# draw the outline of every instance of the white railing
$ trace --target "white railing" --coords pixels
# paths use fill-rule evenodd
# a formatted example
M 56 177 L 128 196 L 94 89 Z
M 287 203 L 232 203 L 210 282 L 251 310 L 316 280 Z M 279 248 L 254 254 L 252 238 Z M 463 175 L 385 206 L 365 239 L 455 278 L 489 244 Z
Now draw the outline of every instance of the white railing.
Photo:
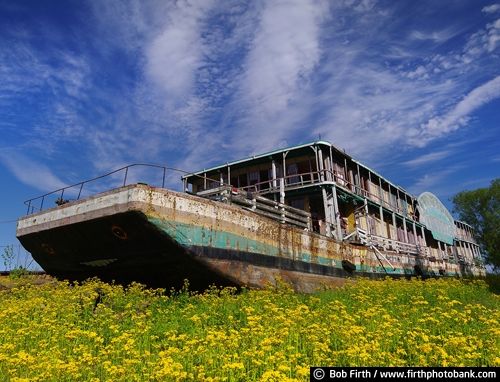
M 311 229 L 311 215 L 307 212 L 267 198 L 258 194 L 238 189 L 233 187 L 222 186 L 217 188 L 197 193 L 197 195 L 205 197 L 225 203 L 232 203 L 240 205 L 244 208 L 277 221 L 290 224 L 309 230 Z
M 356 230 L 357 235 L 359 239 L 364 245 L 371 246 L 386 251 L 392 251 L 398 253 L 406 253 L 416 255 L 421 255 L 428 256 L 427 248 L 413 244 L 398 241 L 370 234 L 358 227 Z

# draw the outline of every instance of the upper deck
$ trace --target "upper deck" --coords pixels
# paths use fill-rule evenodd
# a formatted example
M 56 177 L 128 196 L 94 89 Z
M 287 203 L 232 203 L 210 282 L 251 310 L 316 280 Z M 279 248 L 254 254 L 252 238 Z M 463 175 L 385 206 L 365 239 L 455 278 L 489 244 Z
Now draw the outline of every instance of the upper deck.
M 294 208 L 294 215 L 310 218 L 309 229 L 342 241 L 355 239 L 363 245 L 375 245 L 386 251 L 404 252 L 440 259 L 462 258 L 454 255 L 455 248 L 467 248 L 472 262 L 474 258 L 480 258 L 479 248 L 473 239 L 473 230 L 464 223 L 455 221 L 446 209 L 434 195 L 426 192 L 417 198 L 350 156 L 327 141 L 319 140 L 233 161 L 182 176 L 185 190 L 196 195 L 214 197 L 225 187 L 232 187 L 240 196 L 246 192 L 252 197 L 254 210 L 267 199 L 276 203 L 275 208 Z M 303 227 L 300 222 L 291 223 Z
M 292 204 L 295 196 L 317 192 L 319 187 L 335 186 L 337 190 L 337 197 L 353 204 L 362 204 L 365 200 L 408 219 L 417 221 L 416 210 L 416 198 L 351 157 L 327 141 L 316 141 L 256 155 L 199 171 L 182 177 L 185 189 L 196 194 L 205 193 L 222 185 L 228 185 L 277 200 L 289 199 Z

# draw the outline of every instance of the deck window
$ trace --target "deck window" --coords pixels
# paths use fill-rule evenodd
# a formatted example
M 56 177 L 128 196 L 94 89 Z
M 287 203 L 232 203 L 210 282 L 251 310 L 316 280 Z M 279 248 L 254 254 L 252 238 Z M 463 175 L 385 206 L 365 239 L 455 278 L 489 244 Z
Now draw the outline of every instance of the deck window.
M 305 203 L 304 198 L 295 198 L 293 199 L 289 199 L 288 202 L 289 206 L 305 211 Z
M 335 179 L 337 183 L 343 186 L 345 185 L 345 176 L 344 169 L 343 165 L 337 162 L 334 162 L 334 169 Z
M 300 174 L 301 182 L 302 183 L 311 183 L 311 174 L 312 172 L 309 159 L 305 161 L 302 161 L 297 163 L 298 174 Z
M 296 175 L 298 171 L 296 163 L 292 163 L 288 165 L 287 166 L 287 174 L 286 172 L 287 178 L 287 183 L 290 185 L 294 185 L 299 183 L 299 177 L 295 176 L 292 176 L 290 175 Z M 291 176 L 292 177 L 288 177 L 289 176 Z
M 259 172 L 257 171 L 252 171 L 248 173 L 248 180 L 249 186 L 252 186 L 258 183 L 259 181 Z M 254 188 L 250 189 L 253 190 L 254 190 Z
M 242 173 L 238 175 L 238 188 L 244 188 L 248 186 L 247 173 Z
M 238 176 L 236 174 L 232 174 L 230 178 L 230 185 L 234 187 L 238 187 Z

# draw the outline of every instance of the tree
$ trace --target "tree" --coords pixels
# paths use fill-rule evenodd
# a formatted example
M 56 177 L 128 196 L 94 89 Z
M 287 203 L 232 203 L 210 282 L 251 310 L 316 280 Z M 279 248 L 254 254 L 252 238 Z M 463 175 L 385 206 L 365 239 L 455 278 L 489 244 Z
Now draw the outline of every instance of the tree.
M 466 190 L 459 192 L 450 199 L 453 203 L 453 213 L 457 213 L 460 220 L 468 224 L 474 229 L 476 241 L 481 248 L 485 263 L 492 266 L 496 274 L 500 269 L 500 178 L 491 182 L 491 186 L 487 188 L 480 188 L 472 191 Z

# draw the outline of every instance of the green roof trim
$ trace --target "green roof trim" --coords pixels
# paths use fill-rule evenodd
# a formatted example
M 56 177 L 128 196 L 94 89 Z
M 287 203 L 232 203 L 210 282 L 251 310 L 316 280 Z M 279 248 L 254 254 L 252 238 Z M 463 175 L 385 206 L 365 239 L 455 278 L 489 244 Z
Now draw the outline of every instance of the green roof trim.
M 268 159 L 274 155 L 281 154 L 287 151 L 310 147 L 317 145 L 325 145 L 329 147 L 334 147 L 330 142 L 323 140 L 319 140 L 297 145 L 288 147 L 277 150 L 267 152 L 260 154 L 247 157 L 237 160 L 229 162 L 209 168 L 193 172 L 187 175 L 184 175 L 180 178 L 183 179 L 188 178 L 194 175 L 198 175 L 205 172 L 215 171 L 215 170 L 235 165 L 244 163 L 251 160 L 260 159 Z

